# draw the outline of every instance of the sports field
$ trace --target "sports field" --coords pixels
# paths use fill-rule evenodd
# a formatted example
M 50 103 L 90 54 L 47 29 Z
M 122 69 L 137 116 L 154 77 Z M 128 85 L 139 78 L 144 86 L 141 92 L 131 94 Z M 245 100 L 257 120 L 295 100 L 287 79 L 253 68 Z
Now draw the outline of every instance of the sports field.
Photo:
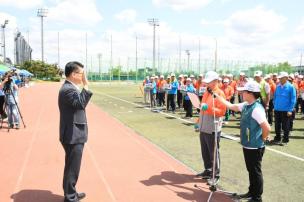
M 91 85 L 94 92 L 93 102 L 99 106 L 106 112 L 161 148 L 168 153 L 194 170 L 198 172 L 202 170 L 203 166 L 201 158 L 198 133 L 194 132 L 192 120 L 187 120 L 181 119 L 184 115 L 183 111 L 178 111 L 174 114 L 164 112 L 160 113 L 152 112 L 143 105 L 143 97 L 139 88 L 139 84 L 125 83 L 94 83 Z M 265 153 L 263 160 L 264 186 L 264 192 L 263 197 L 264 201 L 304 201 L 304 120 L 297 119 L 295 123 L 290 142 L 287 146 L 269 146 Z M 246 170 L 241 147 L 238 141 L 222 138 L 220 143 L 221 161 L 221 175 L 220 186 L 227 191 L 246 192 L 248 185 L 248 175 Z M 223 130 L 224 133 L 238 137 L 239 129 L 239 121 L 235 118 L 233 118 Z

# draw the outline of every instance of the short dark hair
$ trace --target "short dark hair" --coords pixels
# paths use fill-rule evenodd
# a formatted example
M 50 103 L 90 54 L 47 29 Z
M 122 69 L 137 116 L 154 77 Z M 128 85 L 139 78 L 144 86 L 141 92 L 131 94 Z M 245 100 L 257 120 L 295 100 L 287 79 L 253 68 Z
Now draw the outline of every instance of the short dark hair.
M 247 91 L 247 93 L 249 93 L 253 95 L 255 99 L 262 99 L 261 94 L 260 92 L 255 92 Z
M 70 76 L 72 72 L 73 72 L 79 68 L 83 68 L 85 66 L 79 62 L 75 61 L 70 61 L 72 62 L 68 62 L 65 66 L 65 76 L 68 77 Z

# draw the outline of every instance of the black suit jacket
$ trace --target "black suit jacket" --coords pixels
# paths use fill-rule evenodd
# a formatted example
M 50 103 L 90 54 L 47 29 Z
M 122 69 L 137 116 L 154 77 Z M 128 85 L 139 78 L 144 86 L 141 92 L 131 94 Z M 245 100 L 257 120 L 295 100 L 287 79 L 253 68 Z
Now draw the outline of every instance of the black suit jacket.
M 86 143 L 88 134 L 88 129 L 85 109 L 93 93 L 84 89 L 80 92 L 71 82 L 65 81 L 61 88 L 59 92 L 58 100 L 58 104 L 60 113 L 60 139 L 61 143 L 65 144 L 69 144 Z

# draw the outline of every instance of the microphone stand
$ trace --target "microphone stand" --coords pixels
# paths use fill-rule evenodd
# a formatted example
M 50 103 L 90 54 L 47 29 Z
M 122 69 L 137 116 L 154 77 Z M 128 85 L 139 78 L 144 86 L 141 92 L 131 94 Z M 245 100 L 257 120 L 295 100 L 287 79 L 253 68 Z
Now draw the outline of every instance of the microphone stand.
M 237 193 L 233 192 L 229 192 L 222 190 L 218 189 L 217 184 L 215 181 L 215 177 L 216 161 L 217 157 L 219 153 L 218 148 L 218 140 L 217 138 L 219 134 L 218 133 L 218 127 L 219 121 L 216 121 L 215 110 L 215 100 L 216 96 L 210 88 L 207 88 L 207 90 L 212 96 L 213 109 L 214 125 L 214 144 L 213 159 L 212 178 L 209 187 L 210 193 L 207 202 L 210 202 L 212 197 L 215 192 L 220 192 L 225 194 L 229 196 L 236 197 L 237 195 Z

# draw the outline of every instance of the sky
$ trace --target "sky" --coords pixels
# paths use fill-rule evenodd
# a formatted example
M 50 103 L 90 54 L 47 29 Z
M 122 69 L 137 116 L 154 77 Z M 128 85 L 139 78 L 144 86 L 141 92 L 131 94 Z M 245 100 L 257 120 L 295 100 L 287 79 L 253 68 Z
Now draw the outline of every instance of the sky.
M 294 65 L 299 65 L 301 53 L 304 52 L 304 17 L 302 13 L 304 6 L 304 1 L 296 0 L 164 0 L 105 0 L 101 1 L 91 0 L 0 0 L 0 25 L 6 19 L 10 20 L 5 31 L 6 41 L 6 55 L 12 59 L 14 58 L 14 33 L 19 30 L 33 49 L 33 59 L 41 59 L 41 33 L 40 20 L 37 16 L 37 8 L 48 8 L 48 13 L 44 21 L 44 44 L 45 60 L 49 63 L 59 63 L 62 68 L 68 61 L 75 60 L 80 61 L 89 67 L 95 67 L 99 65 L 98 54 L 102 55 L 101 60 L 102 66 L 108 66 L 111 53 L 111 35 L 112 37 L 112 55 L 114 65 L 120 64 L 129 68 L 134 66 L 136 50 L 136 35 L 137 37 L 137 48 L 140 65 L 151 66 L 153 45 L 153 27 L 148 24 L 147 19 L 154 18 L 159 19 L 159 25 L 156 29 L 156 48 L 157 60 L 170 65 L 176 64 L 181 49 L 181 60 L 185 61 L 187 57 L 185 50 L 190 50 L 190 57 L 193 64 L 200 58 L 202 62 L 214 59 L 215 45 L 217 41 L 218 61 L 253 61 L 269 63 L 274 63 L 287 61 Z M 59 34 L 59 59 L 58 56 L 58 32 Z M 87 60 L 86 57 L 86 34 L 87 36 Z

